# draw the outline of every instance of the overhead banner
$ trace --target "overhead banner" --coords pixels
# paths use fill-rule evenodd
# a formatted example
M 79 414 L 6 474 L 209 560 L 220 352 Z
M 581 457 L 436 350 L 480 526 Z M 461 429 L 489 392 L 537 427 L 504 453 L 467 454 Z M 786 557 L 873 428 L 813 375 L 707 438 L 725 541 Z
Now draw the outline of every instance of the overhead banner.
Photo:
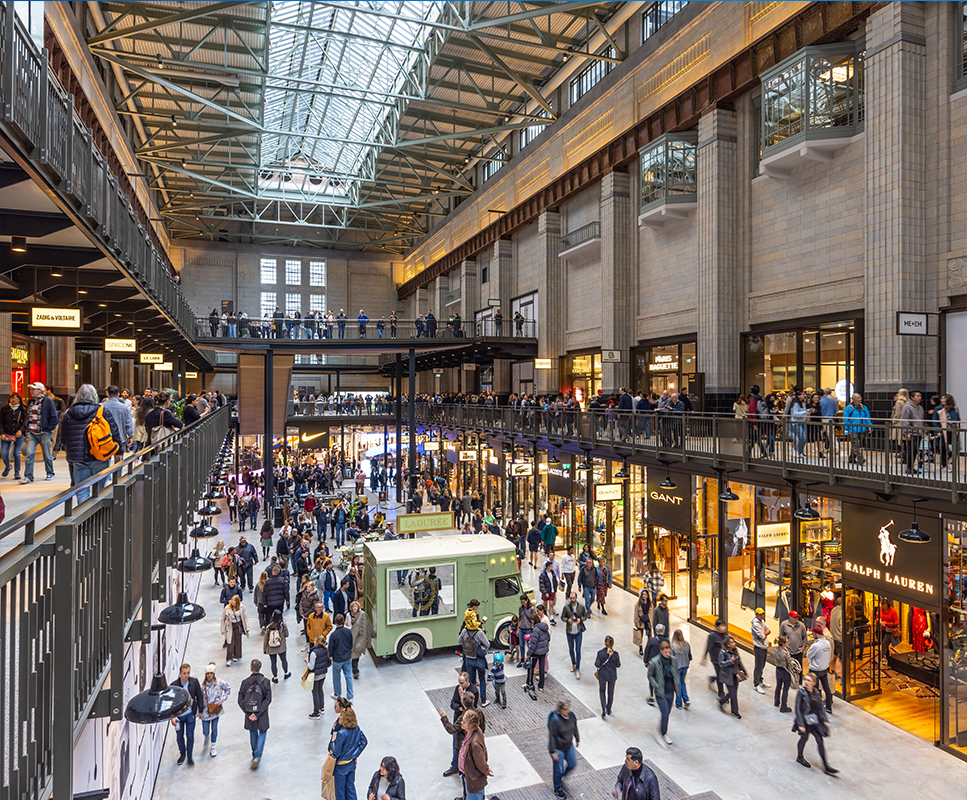
M 136 340 L 132 338 L 104 338 L 104 348 L 105 352 L 122 353 L 127 353 L 132 354 L 136 353 Z
M 159 353 L 155 354 L 151 353 L 141 353 L 139 359 L 141 364 L 158 364 L 164 362 L 164 355 Z
M 81 326 L 81 309 L 74 308 L 31 307 L 31 327 L 46 329 L 66 329 L 79 330 Z

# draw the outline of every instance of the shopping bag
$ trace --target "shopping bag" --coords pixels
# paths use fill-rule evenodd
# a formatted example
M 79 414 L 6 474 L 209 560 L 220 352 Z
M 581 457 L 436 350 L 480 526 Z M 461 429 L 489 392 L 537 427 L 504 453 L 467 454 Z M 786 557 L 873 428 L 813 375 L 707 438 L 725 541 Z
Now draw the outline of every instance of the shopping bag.
M 307 669 L 303 673 L 301 680 L 301 684 L 303 688 L 307 691 L 311 691 L 313 687 L 314 683 L 314 674 Z
M 637 628 L 633 630 L 633 644 L 641 648 L 642 643 L 642 639 L 643 631 Z
M 335 791 L 333 771 L 337 761 L 331 756 L 327 756 L 322 769 L 321 780 L 321 797 L 325 800 L 335 800 Z

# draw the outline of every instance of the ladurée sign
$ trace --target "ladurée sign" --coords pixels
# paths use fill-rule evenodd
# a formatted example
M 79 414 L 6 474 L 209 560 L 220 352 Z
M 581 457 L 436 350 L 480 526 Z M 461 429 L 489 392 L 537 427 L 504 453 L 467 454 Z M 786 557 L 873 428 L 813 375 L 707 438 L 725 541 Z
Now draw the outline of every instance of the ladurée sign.
M 931 541 L 923 543 L 904 542 L 898 535 L 913 522 L 913 510 L 888 503 L 869 505 L 848 502 L 843 504 L 842 546 L 843 552 L 843 581 L 848 585 L 874 592 L 882 596 L 911 603 L 922 608 L 938 610 L 941 600 L 941 532 L 939 518 L 921 510 L 917 516 L 919 528 L 930 536 Z

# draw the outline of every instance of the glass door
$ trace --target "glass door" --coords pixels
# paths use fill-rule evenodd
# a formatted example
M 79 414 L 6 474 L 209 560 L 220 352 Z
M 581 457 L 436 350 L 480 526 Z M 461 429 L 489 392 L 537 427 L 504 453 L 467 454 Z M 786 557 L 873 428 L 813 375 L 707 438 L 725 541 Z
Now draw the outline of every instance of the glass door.
M 845 654 L 843 692 L 846 699 L 853 700 L 881 693 L 881 671 L 882 665 L 879 653 L 880 643 L 877 638 L 874 623 L 875 611 L 879 606 L 879 597 L 871 593 L 845 587 L 844 639 Z

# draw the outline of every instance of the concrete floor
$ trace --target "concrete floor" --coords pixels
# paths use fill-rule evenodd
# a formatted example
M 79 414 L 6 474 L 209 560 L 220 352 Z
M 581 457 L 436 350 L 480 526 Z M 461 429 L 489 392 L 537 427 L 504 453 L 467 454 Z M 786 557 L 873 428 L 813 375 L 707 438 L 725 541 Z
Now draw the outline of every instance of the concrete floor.
M 646 704 L 646 672 L 631 641 L 632 595 L 616 588 L 610 593 L 609 616 L 590 619 L 584 645 L 585 668 L 580 682 L 571 675 L 563 626 L 552 627 L 551 675 L 590 711 L 600 714 L 592 663 L 605 635 L 613 635 L 622 658 L 613 716 L 604 721 L 599 715 L 582 721 L 580 754 L 590 771 L 618 771 L 626 747 L 633 745 L 681 787 L 680 797 L 714 792 L 723 800 L 820 795 L 824 798 L 954 798 L 967 796 L 967 764 L 856 707 L 837 700 L 828 744 L 831 763 L 842 771 L 835 779 L 816 769 L 806 770 L 795 763 L 797 738 L 790 733 L 790 716 L 777 713 L 770 696 L 756 695 L 746 683 L 740 691 L 741 722 L 719 711 L 706 683 L 710 669 L 697 663 L 704 648 L 705 634 L 677 619 L 697 656 L 687 681 L 692 693 L 691 710 L 673 712 L 670 730 L 675 745 L 660 744 L 656 732 L 658 712 Z M 176 740 L 170 727 L 154 796 L 159 800 L 222 796 L 306 800 L 320 796 L 319 778 L 332 721 L 331 699 L 322 720 L 308 720 L 312 699 L 299 685 L 302 663 L 301 636 L 294 631 L 289 636 L 291 679 L 273 687 L 270 730 L 259 770 L 249 772 L 250 749 L 234 694 L 221 721 L 217 759 L 203 752 L 200 723 L 196 730 L 195 765 L 178 767 Z M 395 755 L 401 766 L 410 798 L 444 800 L 461 795 L 459 779 L 441 777 L 450 760 L 450 742 L 428 692 L 454 686 L 459 659 L 449 652 L 431 654 L 413 667 L 371 658 L 361 661 L 361 679 L 356 682 L 354 706 L 370 744 L 359 760 L 356 785 L 361 798 L 383 755 Z M 536 727 L 523 742 L 517 732 L 487 737 L 493 773 L 487 797 L 510 791 L 514 797 L 552 798 L 544 731 Z M 218 591 L 206 575 L 197 600 L 209 609 L 208 617 L 192 626 L 186 657 L 198 677 L 211 660 L 234 690 L 248 673 L 247 660 L 261 655 L 260 638 L 245 640 L 242 663 L 226 669 L 218 629 Z M 538 705 L 543 719 L 552 702 L 543 696 L 536 704 L 509 683 L 509 709 L 487 708 L 488 720 L 498 715 L 523 713 L 519 706 Z M 525 563 L 524 579 L 536 586 L 538 576 Z M 574 797 L 582 794 L 584 776 L 575 776 Z M 244 599 L 252 622 L 256 619 L 249 592 Z M 819 764 L 813 744 L 805 756 Z M 227 532 L 227 513 L 215 520 Z M 767 681 L 772 683 L 772 667 L 767 667 Z M 236 544 L 238 533 L 224 537 Z M 583 794 L 597 794 L 588 784 Z M 263 673 L 270 674 L 266 656 Z

